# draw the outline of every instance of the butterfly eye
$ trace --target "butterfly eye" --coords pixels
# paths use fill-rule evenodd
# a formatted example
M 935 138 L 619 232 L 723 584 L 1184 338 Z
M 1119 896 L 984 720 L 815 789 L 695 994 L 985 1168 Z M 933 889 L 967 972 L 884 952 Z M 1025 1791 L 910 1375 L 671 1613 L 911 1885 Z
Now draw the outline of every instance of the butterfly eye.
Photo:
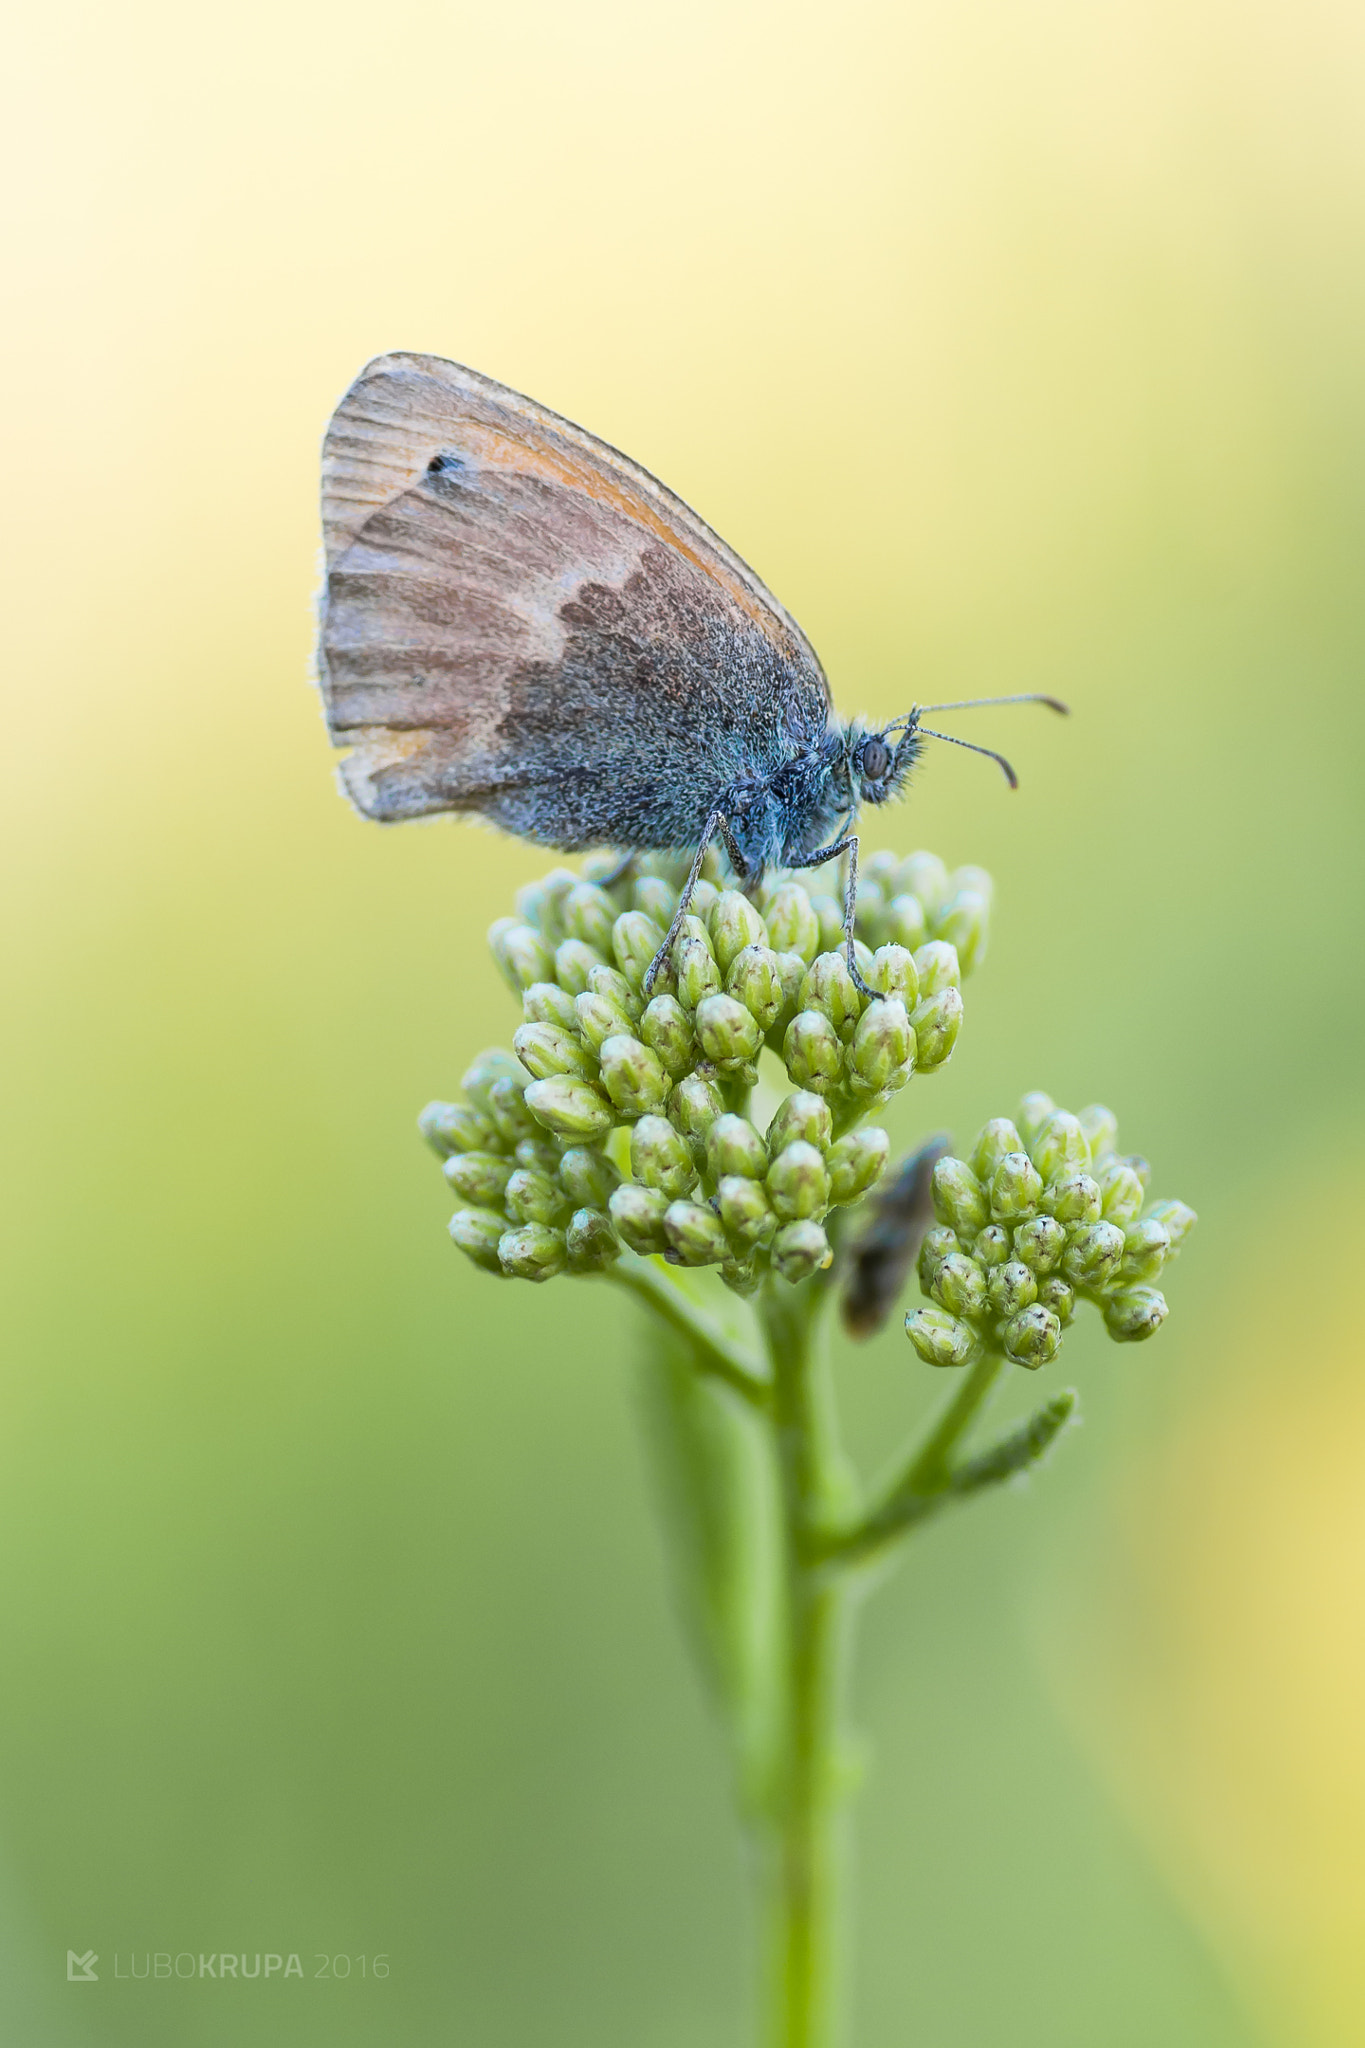
M 858 769 L 861 776 L 870 782 L 878 782 L 886 775 L 892 764 L 891 751 L 880 737 L 874 735 L 866 738 L 861 744 L 858 757 Z

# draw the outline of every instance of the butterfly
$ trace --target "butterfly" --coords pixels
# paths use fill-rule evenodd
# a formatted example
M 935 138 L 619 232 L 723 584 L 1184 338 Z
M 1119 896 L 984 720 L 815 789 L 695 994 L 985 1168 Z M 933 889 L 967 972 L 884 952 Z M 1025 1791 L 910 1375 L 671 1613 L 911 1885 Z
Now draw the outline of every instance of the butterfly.
M 837 717 L 820 661 L 800 628 L 749 567 L 689 507 L 639 465 L 569 421 L 479 373 L 433 356 L 393 352 L 367 364 L 340 402 L 326 432 L 321 466 L 326 577 L 317 668 L 332 743 L 350 750 L 340 769 L 343 788 L 363 815 L 386 822 L 442 812 L 475 813 L 529 840 L 561 849 L 684 850 L 694 855 L 675 918 L 645 978 L 649 994 L 680 931 L 709 846 L 720 840 L 741 886 L 750 887 L 770 868 L 810 869 L 845 854 L 845 945 L 851 974 L 868 995 L 852 949 L 860 806 L 881 804 L 900 791 L 927 738 L 945 739 L 996 759 L 1014 787 L 1015 773 L 1001 754 L 923 727 L 921 706 L 879 727 Z M 1056 699 L 1032 695 L 970 702 L 1038 701 L 1064 711 Z

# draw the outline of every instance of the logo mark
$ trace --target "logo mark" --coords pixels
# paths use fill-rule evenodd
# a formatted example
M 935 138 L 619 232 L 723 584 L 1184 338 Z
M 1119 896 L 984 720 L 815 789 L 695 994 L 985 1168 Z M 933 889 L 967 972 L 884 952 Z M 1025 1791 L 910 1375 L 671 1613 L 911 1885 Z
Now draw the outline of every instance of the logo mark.
M 67 1981 L 98 1981 L 96 1972 L 93 1966 L 98 1960 L 97 1952 L 92 1949 L 81 1955 L 68 1949 L 67 1954 Z

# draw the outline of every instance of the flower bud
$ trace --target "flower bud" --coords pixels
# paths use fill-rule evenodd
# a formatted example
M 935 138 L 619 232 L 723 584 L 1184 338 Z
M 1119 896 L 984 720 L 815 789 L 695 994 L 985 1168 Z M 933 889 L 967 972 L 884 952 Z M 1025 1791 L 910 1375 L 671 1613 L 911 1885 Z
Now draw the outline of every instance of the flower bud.
M 959 1240 L 953 1229 L 938 1224 L 927 1231 L 921 1243 L 917 1263 L 917 1271 L 922 1291 L 931 1293 L 938 1268 L 945 1258 L 962 1250 Z
M 786 951 L 798 954 L 807 965 L 813 960 L 820 948 L 820 926 L 806 890 L 797 884 L 788 881 L 775 889 L 765 907 L 764 920 L 767 929 L 769 945 L 779 952 Z
M 884 942 L 887 900 L 884 891 L 875 878 L 861 872 L 858 881 L 855 911 L 855 927 L 859 937 L 874 946 Z
M 1063 1257 L 1062 1268 L 1066 1278 L 1077 1288 L 1092 1291 L 1102 1288 L 1118 1266 L 1124 1250 L 1124 1234 L 1113 1224 L 1101 1221 L 1086 1227 L 1069 1244 Z
M 926 1073 L 941 1067 L 952 1054 L 960 1031 L 963 1015 L 963 1002 L 959 989 L 948 987 L 918 1002 L 911 1015 L 916 1044 L 916 1066 L 920 1072 Z
M 1123 1228 L 1136 1219 L 1143 1207 L 1144 1193 L 1141 1181 L 1131 1167 L 1124 1162 L 1112 1160 L 1099 1177 L 1103 1216 Z
M 1092 1162 L 1097 1164 L 1114 1152 L 1117 1140 L 1117 1120 L 1112 1111 L 1100 1104 L 1092 1104 L 1081 1110 L 1078 1118 L 1090 1149 Z
M 619 1256 L 621 1247 L 608 1216 L 590 1206 L 576 1209 L 570 1219 L 566 1231 L 566 1247 L 569 1269 L 575 1273 L 589 1273 L 605 1271 Z
M 974 1172 L 984 1185 L 988 1185 L 1001 1161 L 1007 1154 L 1018 1153 L 1024 1149 L 1015 1126 L 1009 1119 L 996 1118 L 989 1121 L 978 1134 L 970 1156 L 970 1163 Z
M 941 1222 L 969 1239 L 989 1221 L 989 1209 L 985 1191 L 965 1162 L 948 1154 L 936 1163 L 933 1179 L 934 1210 Z
M 936 916 L 951 892 L 948 872 L 940 857 L 925 851 L 918 851 L 906 857 L 900 864 L 896 879 L 899 888 L 916 896 L 930 917 Z
M 972 1327 L 951 1315 L 938 1310 L 921 1308 L 908 1313 L 905 1320 L 906 1333 L 921 1359 L 927 1364 L 940 1367 L 962 1367 L 972 1362 L 981 1350 L 980 1341 Z
M 499 1241 L 498 1256 L 504 1272 L 513 1277 L 542 1282 L 554 1277 L 563 1270 L 567 1260 L 565 1232 L 537 1223 L 528 1223 L 505 1233 Z
M 692 1013 L 707 996 L 721 991 L 720 971 L 708 943 L 687 932 L 679 940 L 674 950 L 674 957 L 678 998 L 685 1011 Z
M 1152 1286 L 1137 1286 L 1119 1291 L 1104 1302 L 1105 1323 L 1110 1336 L 1120 1342 L 1143 1341 L 1153 1335 L 1166 1318 L 1168 1307 L 1163 1294 Z
M 989 1277 L 988 1292 L 991 1307 L 998 1316 L 1009 1318 L 1033 1304 L 1039 1297 L 1038 1283 L 1027 1265 L 1017 1260 L 1010 1260 L 992 1270 Z
M 1124 1255 L 1119 1270 L 1120 1278 L 1126 1283 L 1145 1283 L 1153 1281 L 1158 1277 L 1171 1249 L 1171 1241 L 1165 1225 L 1154 1216 L 1128 1226 L 1124 1233 Z
M 744 948 L 735 958 L 728 972 L 726 986 L 728 994 L 747 1009 L 762 1033 L 767 1033 L 784 1008 L 785 995 L 778 954 L 769 947 L 754 945 Z
M 1062 1329 L 1068 1327 L 1074 1317 L 1075 1303 L 1074 1290 L 1057 1274 L 1040 1281 L 1038 1288 L 1038 1301 L 1055 1315 Z
M 496 921 L 488 932 L 488 941 L 496 962 L 509 984 L 518 994 L 534 983 L 554 980 L 554 956 L 539 934 L 532 926 L 514 918 L 503 918 Z
M 1047 1119 L 1054 1111 L 1056 1106 L 1052 1098 L 1041 1091 L 1035 1091 L 1023 1097 L 1015 1120 L 1026 1149 L 1030 1147 Z
M 832 1263 L 832 1252 L 825 1232 L 817 1222 L 810 1220 L 797 1220 L 784 1225 L 774 1237 L 771 1250 L 773 1268 L 782 1279 L 790 1284 L 796 1284 Z
M 588 989 L 573 999 L 576 1021 L 584 1044 L 597 1053 L 607 1038 L 616 1035 L 633 1035 L 635 1023 L 615 1001 Z M 591 1076 L 596 1075 L 595 1061 L 589 1071 Z
M 517 1167 L 529 1170 L 536 1170 L 553 1178 L 558 1175 L 562 1156 L 558 1147 L 550 1140 L 538 1136 L 521 1140 L 516 1146 L 514 1156 Z
M 955 1315 L 970 1318 L 980 1315 L 986 1304 L 987 1296 L 986 1276 L 980 1266 L 969 1256 L 959 1251 L 950 1253 L 938 1262 L 934 1275 L 932 1293 L 940 1305 Z
M 670 1251 L 676 1262 L 689 1267 L 722 1262 L 730 1254 L 721 1220 L 710 1207 L 681 1199 L 671 1202 L 665 1212 L 663 1223 Z
M 913 953 L 926 941 L 928 930 L 924 908 L 915 894 L 902 892 L 892 896 L 887 903 L 884 927 L 887 941 L 896 944 Z
M 890 1142 L 887 1132 L 875 1126 L 866 1126 L 847 1134 L 833 1145 L 828 1152 L 829 1198 L 831 1205 L 844 1205 L 859 1200 L 882 1176 L 889 1160 Z
M 877 949 L 865 978 L 871 987 L 882 995 L 899 997 L 909 1011 L 920 998 L 919 978 L 912 952 L 900 944 L 888 943 Z
M 692 1068 L 696 1058 L 695 1038 L 688 1014 L 676 996 L 665 994 L 653 998 L 642 1014 L 638 1027 L 639 1037 L 656 1055 L 667 1072 L 675 1079 Z
M 572 1033 L 578 1028 L 573 998 L 555 982 L 536 982 L 523 992 L 523 1015 L 528 1023 L 544 1023 Z
M 1066 1234 L 1063 1227 L 1050 1216 L 1038 1216 L 1015 1228 L 1013 1232 L 1013 1254 L 1039 1276 L 1049 1273 L 1058 1265 L 1066 1246 Z
M 761 1285 L 761 1276 L 753 1260 L 740 1260 L 730 1257 L 723 1262 L 720 1269 L 720 1277 L 724 1284 L 733 1291 L 743 1297 L 753 1296 Z
M 860 1095 L 885 1096 L 904 1085 L 914 1068 L 917 1041 L 903 1002 L 894 995 L 870 1003 L 856 1025 L 847 1063 L 850 1083 Z
M 1086 1225 L 1097 1221 L 1101 1214 L 1101 1193 L 1098 1183 L 1085 1172 L 1073 1172 L 1051 1182 L 1044 1192 L 1043 1205 L 1064 1226 Z
M 660 1191 L 642 1187 L 632 1182 L 624 1182 L 614 1190 L 609 1199 L 609 1212 L 615 1228 L 626 1245 L 642 1256 L 662 1253 L 667 1249 L 668 1241 L 662 1224 L 670 1199 Z
M 993 1224 L 978 1233 L 972 1248 L 974 1258 L 989 1271 L 1007 1262 L 1011 1256 L 1011 1233 L 999 1225 Z
M 1164 1200 L 1154 1204 L 1150 1212 L 1151 1220 L 1158 1222 L 1165 1228 L 1169 1241 L 1169 1257 L 1177 1253 L 1197 1220 L 1196 1212 L 1183 1202 L 1176 1200 Z
M 810 897 L 811 907 L 818 920 L 820 935 L 818 952 L 836 951 L 842 944 L 844 939 L 844 911 L 842 901 L 827 893 L 812 893 Z
M 463 1077 L 461 1086 L 468 1099 L 487 1115 L 491 1115 L 492 1089 L 497 1080 L 510 1077 L 524 1086 L 525 1074 L 515 1057 L 502 1047 L 480 1053 Z
M 636 1180 L 663 1193 L 671 1200 L 687 1195 L 696 1184 L 697 1170 L 689 1146 L 667 1118 L 659 1115 L 645 1115 L 632 1128 L 630 1146 L 631 1170 Z
M 570 938 L 565 940 L 556 948 L 554 958 L 554 978 L 563 989 L 571 995 L 576 995 L 588 988 L 590 975 L 594 969 L 605 967 L 608 963 L 604 956 L 594 948 L 579 940 Z
M 789 1075 L 798 1088 L 821 1094 L 829 1094 L 838 1086 L 842 1076 L 843 1065 L 841 1045 L 833 1024 L 821 1010 L 808 1009 L 800 1012 L 793 1019 L 784 1036 L 782 1056 Z
M 575 1207 L 606 1209 L 613 1191 L 620 1183 L 620 1176 L 610 1159 L 602 1152 L 586 1146 L 573 1146 L 561 1153 L 558 1170 L 560 1181 Z
M 536 929 L 549 946 L 554 947 L 565 935 L 562 916 L 563 897 L 578 880 L 569 870 L 561 868 L 518 890 L 515 900 L 520 920 Z
M 806 964 L 801 955 L 793 951 L 781 951 L 774 954 L 775 970 L 779 986 L 781 1006 L 774 1021 L 768 1027 L 769 1038 L 775 1049 L 799 1008 L 800 992 L 806 970 Z
M 488 1271 L 501 1272 L 502 1268 L 498 1255 L 498 1244 L 506 1228 L 506 1220 L 501 1214 L 484 1209 L 461 1208 L 451 1217 L 449 1233 L 454 1243 L 479 1266 Z
M 990 1204 L 993 1221 L 1012 1223 L 1025 1221 L 1036 1212 L 1043 1196 L 1043 1181 L 1025 1151 L 1005 1154 L 997 1166 L 990 1185 Z
M 1056 1316 L 1038 1303 L 1020 1311 L 1007 1322 L 999 1336 L 1004 1353 L 1015 1363 L 1033 1371 L 1054 1360 L 1061 1343 L 1061 1327 Z
M 736 1066 L 756 1058 L 762 1044 L 763 1033 L 759 1024 L 742 1003 L 729 995 L 715 994 L 704 997 L 697 1007 L 693 1021 L 698 1043 L 705 1058 L 723 1069 Z
M 746 1244 L 760 1244 L 771 1238 L 777 1226 L 777 1219 L 761 1182 L 738 1174 L 723 1176 L 718 1184 L 717 1195 L 721 1217 L 726 1230 Z
M 468 1105 L 433 1101 L 424 1108 L 418 1119 L 419 1132 L 436 1153 L 443 1158 L 455 1153 L 487 1149 L 496 1134 L 488 1119 Z
M 778 1216 L 784 1221 L 815 1218 L 823 1214 L 829 1199 L 829 1181 L 823 1154 L 814 1146 L 795 1139 L 783 1149 L 768 1167 L 766 1181 L 769 1199 Z
M 742 1116 L 726 1113 L 715 1120 L 706 1136 L 707 1171 L 717 1180 L 726 1175 L 738 1175 L 757 1180 L 763 1179 L 768 1169 L 768 1154 L 763 1140 L 752 1124 Z
M 610 956 L 613 949 L 613 930 L 618 910 L 606 891 L 592 882 L 581 881 L 565 894 L 562 905 L 562 913 L 566 936 L 582 941 L 604 956 Z
M 612 933 L 612 949 L 616 964 L 634 992 L 641 992 L 644 977 L 665 938 L 665 931 L 640 911 L 623 912 L 615 921 Z M 655 987 L 671 986 L 673 973 L 671 962 L 664 959 Z
M 951 943 L 939 940 L 932 940 L 918 947 L 914 956 L 922 1001 L 950 988 L 960 991 L 961 981 L 961 969 L 956 950 Z
M 769 940 L 765 924 L 754 905 L 738 890 L 730 889 L 721 894 L 713 907 L 708 923 L 713 950 L 722 974 L 727 973 L 737 956 L 749 945 L 768 946 Z
M 565 1076 L 532 1082 L 525 1094 L 526 1105 L 540 1123 L 560 1136 L 573 1139 L 593 1139 L 603 1137 L 616 1121 L 611 1108 L 596 1088 L 587 1082 Z
M 669 1119 L 688 1142 L 698 1165 L 704 1160 L 704 1139 L 712 1124 L 724 1111 L 725 1105 L 717 1084 L 707 1076 L 694 1073 L 683 1078 L 673 1089 L 666 1108 Z
M 791 1140 L 798 1139 L 816 1146 L 823 1151 L 828 1150 L 832 1137 L 832 1121 L 829 1107 L 818 1094 L 803 1090 L 796 1090 L 783 1101 L 770 1123 L 766 1135 L 768 1155 L 773 1159 Z
M 817 956 L 805 973 L 798 997 L 801 1012 L 816 1011 L 827 1017 L 841 1041 L 851 1040 L 857 1022 L 863 1011 L 864 1001 L 855 984 L 842 951 L 827 951 Z
M 590 1080 L 596 1077 L 596 1064 L 575 1035 L 554 1025 L 545 1023 L 530 1023 L 519 1026 L 513 1036 L 513 1045 L 522 1064 L 534 1079 L 546 1079 L 557 1074 L 567 1074 Z M 587 996 L 577 999 L 579 1004 L 596 1000 Z
M 1045 1182 L 1059 1180 L 1076 1173 L 1088 1172 L 1091 1162 L 1089 1145 L 1078 1118 L 1062 1110 L 1054 1110 L 1041 1127 L 1027 1149 Z
M 599 1052 L 602 1083 L 622 1116 L 632 1117 L 661 1109 L 669 1094 L 669 1078 L 657 1056 L 635 1037 L 618 1033 L 604 1041 Z
M 603 963 L 593 965 L 588 972 L 587 991 L 610 1001 L 634 1022 L 639 1020 L 643 1007 L 641 999 L 623 975 L 614 967 Z
M 504 1076 L 493 1083 L 488 1092 L 488 1113 L 498 1135 L 509 1150 L 524 1137 L 537 1134 L 536 1126 L 527 1108 L 524 1097 L 525 1074 Z
M 534 1169 L 519 1169 L 508 1179 L 504 1197 L 504 1207 L 509 1218 L 515 1223 L 557 1226 L 565 1222 L 570 1212 L 571 1204 L 558 1181 Z
M 989 901 L 984 895 L 969 889 L 958 890 L 949 900 L 936 926 L 938 936 L 952 945 L 958 957 L 961 973 L 965 976 L 982 963 L 986 954 L 989 923 Z
M 507 1184 L 514 1170 L 511 1161 L 484 1150 L 455 1155 L 447 1159 L 443 1168 L 446 1179 L 463 1202 L 482 1209 L 501 1208 Z
M 667 931 L 678 906 L 678 892 L 663 876 L 643 874 L 637 878 L 632 894 L 634 908 L 651 918 L 662 931 Z

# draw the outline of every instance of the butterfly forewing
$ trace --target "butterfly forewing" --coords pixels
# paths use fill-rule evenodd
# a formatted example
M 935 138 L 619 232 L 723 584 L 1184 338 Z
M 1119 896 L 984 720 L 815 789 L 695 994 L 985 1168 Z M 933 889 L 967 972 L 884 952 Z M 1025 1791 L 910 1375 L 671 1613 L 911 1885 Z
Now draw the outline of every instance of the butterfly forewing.
M 804 636 L 743 562 L 661 483 L 582 430 L 475 373 L 430 357 L 395 355 L 371 363 L 338 406 L 323 448 L 323 518 L 328 573 L 319 668 L 333 742 L 355 749 L 342 768 L 346 790 L 367 815 L 390 819 L 443 810 L 478 810 L 511 830 L 567 848 L 592 844 L 684 845 L 695 841 L 711 797 L 743 775 L 770 771 L 795 742 L 822 731 L 830 712 L 823 673 Z

